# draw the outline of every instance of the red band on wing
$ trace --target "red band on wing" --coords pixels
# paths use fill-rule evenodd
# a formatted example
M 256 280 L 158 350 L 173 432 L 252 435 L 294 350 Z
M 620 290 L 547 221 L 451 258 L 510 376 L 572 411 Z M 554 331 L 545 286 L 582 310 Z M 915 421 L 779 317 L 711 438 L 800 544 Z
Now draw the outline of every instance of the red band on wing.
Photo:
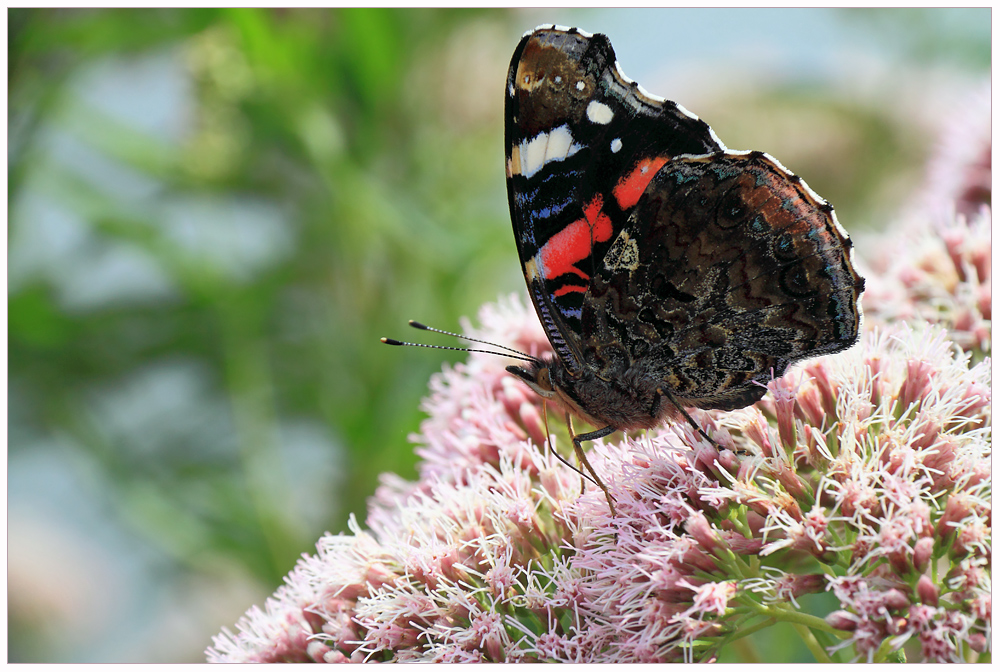
M 573 292 L 586 293 L 588 287 L 581 286 L 569 285 L 565 285 L 554 291 L 554 296 L 558 297 Z
M 639 162 L 633 170 L 619 181 L 613 190 L 613 195 L 621 209 L 626 210 L 636 204 L 650 181 L 656 173 L 669 159 L 665 157 L 646 158 Z
M 584 218 L 576 220 L 554 235 L 543 245 L 538 254 L 544 269 L 544 278 L 550 280 L 566 273 L 573 273 L 586 280 L 590 279 L 588 275 L 574 266 L 575 263 L 590 256 L 594 242 L 606 242 L 614 232 L 610 218 L 601 211 L 603 204 L 603 197 L 598 195 L 584 207 Z

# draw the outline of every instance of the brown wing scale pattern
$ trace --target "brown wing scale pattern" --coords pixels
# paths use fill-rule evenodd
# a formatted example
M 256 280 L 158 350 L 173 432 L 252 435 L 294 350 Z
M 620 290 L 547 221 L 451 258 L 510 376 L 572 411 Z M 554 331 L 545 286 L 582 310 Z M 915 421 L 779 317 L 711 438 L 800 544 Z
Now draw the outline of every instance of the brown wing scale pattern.
M 620 247 L 636 251 L 635 262 L 613 246 L 592 284 L 583 317 L 584 340 L 599 378 L 610 381 L 626 370 L 658 371 L 662 381 L 684 405 L 706 408 L 733 409 L 758 401 L 769 378 L 781 376 L 792 362 L 845 349 L 856 341 L 860 322 L 858 300 L 864 284 L 851 265 L 849 239 L 836 222 L 829 205 L 814 195 L 800 180 L 764 154 L 727 152 L 698 157 L 681 157 L 664 166 L 649 185 L 622 233 Z

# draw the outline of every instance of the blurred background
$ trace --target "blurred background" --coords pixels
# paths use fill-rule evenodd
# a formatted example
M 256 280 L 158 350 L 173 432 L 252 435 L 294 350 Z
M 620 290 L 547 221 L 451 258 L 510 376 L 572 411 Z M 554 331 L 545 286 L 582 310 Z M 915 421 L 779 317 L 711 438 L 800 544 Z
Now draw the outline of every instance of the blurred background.
M 840 220 L 852 233 L 881 228 L 918 192 L 938 128 L 965 92 L 989 79 L 991 10 L 84 10 L 8 9 L 8 647 L 12 662 L 197 662 L 217 631 L 266 598 L 324 531 L 342 532 L 352 511 L 360 519 L 382 471 L 413 478 L 415 459 L 407 435 L 418 428 L 428 376 L 459 355 L 385 348 L 378 337 L 411 338 L 407 318 L 454 330 L 484 302 L 524 289 L 508 220 L 503 169 L 502 89 L 509 58 L 523 31 L 551 21 L 609 34 L 624 71 L 651 91 L 680 102 L 710 123 L 728 147 L 769 151 L 836 206 Z

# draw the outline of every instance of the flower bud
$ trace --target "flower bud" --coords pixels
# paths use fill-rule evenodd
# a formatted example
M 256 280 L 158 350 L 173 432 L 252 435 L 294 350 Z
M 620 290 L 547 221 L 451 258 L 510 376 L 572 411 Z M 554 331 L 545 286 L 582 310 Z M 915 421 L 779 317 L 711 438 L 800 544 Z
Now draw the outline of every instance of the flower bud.
M 696 450 L 696 463 L 700 470 L 711 476 L 717 468 L 715 463 L 719 458 L 720 454 L 717 448 L 709 443 L 699 444 Z
M 745 436 L 758 445 L 761 449 L 762 454 L 766 457 L 774 457 L 774 450 L 770 439 L 769 426 L 763 415 L 757 413 L 743 429 Z
M 829 378 L 829 363 L 825 360 L 814 360 L 808 367 L 808 374 L 813 377 L 813 381 L 819 391 L 825 412 L 831 419 L 835 418 L 837 413 L 837 394 L 835 389 Z
M 327 620 L 323 615 L 309 608 L 306 608 L 301 610 L 301 615 L 304 621 L 306 622 L 313 632 L 320 632 Z
M 918 450 L 930 448 L 934 445 L 938 438 L 940 431 L 939 425 L 933 420 L 929 418 L 925 418 L 918 426 L 911 430 L 915 438 L 910 441 L 910 446 Z
M 966 417 L 973 418 L 982 414 L 987 413 L 991 403 L 992 394 L 989 388 L 977 382 L 973 381 L 964 387 L 961 404 L 954 414 Z
M 937 537 L 945 541 L 956 531 L 957 523 L 967 517 L 972 511 L 972 503 L 967 495 L 963 493 L 956 493 L 950 495 L 947 501 L 944 512 L 937 524 L 936 531 Z
M 934 539 L 930 537 L 923 537 L 915 543 L 913 553 L 913 564 L 919 572 L 923 572 L 927 569 L 934 550 Z
M 789 514 L 794 520 L 801 522 L 803 517 L 801 509 L 797 501 L 788 494 L 784 492 L 777 492 L 773 499 L 773 504 L 778 506 L 785 512 Z
M 928 575 L 921 575 L 917 582 L 916 591 L 920 601 L 924 604 L 937 607 L 938 603 L 938 589 Z
M 880 355 L 876 354 L 865 358 L 864 363 L 865 373 L 866 371 L 865 379 L 870 382 L 871 395 L 870 401 L 874 407 L 878 407 L 881 402 L 882 394 L 881 383 L 883 370 L 885 367 Z
M 693 537 L 705 551 L 712 553 L 724 545 L 717 533 L 712 527 L 703 513 L 699 511 L 695 511 L 687 520 L 684 525 L 685 531 Z
M 930 372 L 934 369 L 929 363 L 915 360 L 907 361 L 907 376 L 900 388 L 897 398 L 900 405 L 900 410 L 905 412 L 912 404 L 920 402 L 927 394 L 931 386 Z
M 805 484 L 787 464 L 781 464 L 776 470 L 775 476 L 779 482 L 789 494 L 797 500 L 802 501 L 809 496 L 808 488 Z
M 983 634 L 979 633 L 975 633 L 968 636 L 967 641 L 971 649 L 980 653 L 983 653 L 987 650 L 989 642 Z
M 367 568 L 365 577 L 366 583 L 376 588 L 380 587 L 384 584 L 393 582 L 398 578 L 398 574 L 394 572 L 380 562 L 372 562 Z M 343 594 L 340 595 L 346 599 L 355 599 L 357 595 L 353 597 Z M 359 594 L 364 594 L 368 592 L 367 586 Z
M 720 452 L 719 457 L 719 465 L 731 474 L 735 474 L 739 472 L 739 469 L 742 463 L 737 457 L 734 451 L 728 448 Z
M 883 595 L 883 599 L 887 608 L 898 611 L 900 610 L 907 609 L 911 603 L 908 597 L 900 589 L 893 588 L 886 591 Z
M 712 557 L 697 547 L 692 545 L 683 552 L 677 564 L 680 569 L 685 572 L 698 571 L 702 571 L 711 574 L 719 571 Z
M 850 631 L 854 631 L 858 624 L 856 616 L 850 612 L 843 610 L 838 610 L 827 615 L 824 620 L 831 626 L 839 630 Z
M 486 638 L 486 653 L 490 660 L 496 662 L 501 662 L 505 660 L 503 644 L 499 636 L 493 635 Z
M 306 655 L 315 662 L 324 662 L 326 657 L 332 650 L 328 645 L 318 640 L 310 640 L 306 646 Z
M 796 403 L 794 393 L 790 390 L 783 387 L 778 389 L 776 385 L 774 392 L 775 411 L 780 438 L 784 447 L 788 450 L 794 449 L 796 445 L 796 430 L 794 412 Z
M 824 591 L 826 580 L 824 574 L 808 574 L 806 575 L 793 575 L 788 587 L 793 598 L 797 598 L 803 595 L 819 593 Z
M 815 385 L 809 384 L 801 389 L 797 396 L 797 400 L 804 420 L 814 427 L 822 429 L 826 421 L 826 416 L 820 392 Z
M 760 538 L 745 538 L 742 534 L 736 533 L 731 535 L 727 535 L 726 543 L 733 552 L 740 555 L 758 555 L 763 547 L 763 540 Z
M 952 550 L 959 556 L 964 556 L 970 554 L 982 554 L 984 549 L 989 549 L 990 531 L 979 518 L 974 519 L 962 525 L 959 529 L 953 545 Z

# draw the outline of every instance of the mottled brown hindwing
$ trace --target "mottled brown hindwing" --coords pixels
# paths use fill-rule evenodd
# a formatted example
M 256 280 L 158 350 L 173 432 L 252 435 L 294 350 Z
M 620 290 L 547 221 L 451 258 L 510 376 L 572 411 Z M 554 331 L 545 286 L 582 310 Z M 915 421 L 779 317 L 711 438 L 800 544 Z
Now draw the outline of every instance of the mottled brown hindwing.
M 832 208 L 771 158 L 761 153 L 722 152 L 700 157 L 680 157 L 666 164 L 649 184 L 622 231 L 612 243 L 594 279 L 581 317 L 589 365 L 610 374 L 647 357 L 662 371 L 663 381 L 685 405 L 707 408 L 732 409 L 750 405 L 764 394 L 763 384 L 780 375 L 795 361 L 848 348 L 857 340 L 860 321 L 858 302 L 865 281 L 852 268 L 849 240 L 834 218 Z

